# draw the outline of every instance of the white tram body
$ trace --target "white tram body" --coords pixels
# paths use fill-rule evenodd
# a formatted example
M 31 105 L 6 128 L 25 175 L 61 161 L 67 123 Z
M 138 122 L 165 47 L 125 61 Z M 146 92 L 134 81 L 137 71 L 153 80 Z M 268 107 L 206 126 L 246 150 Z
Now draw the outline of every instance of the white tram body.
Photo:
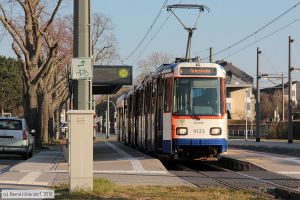
M 221 153 L 226 152 L 228 144 L 227 123 L 225 88 L 225 84 L 226 70 L 221 66 L 214 63 L 184 62 L 162 65 L 157 68 L 156 72 L 146 77 L 141 84 L 136 87 L 129 93 L 120 97 L 117 102 L 117 131 L 119 140 L 142 150 L 146 152 L 172 155 L 173 156 L 196 158 L 211 156 L 216 156 Z

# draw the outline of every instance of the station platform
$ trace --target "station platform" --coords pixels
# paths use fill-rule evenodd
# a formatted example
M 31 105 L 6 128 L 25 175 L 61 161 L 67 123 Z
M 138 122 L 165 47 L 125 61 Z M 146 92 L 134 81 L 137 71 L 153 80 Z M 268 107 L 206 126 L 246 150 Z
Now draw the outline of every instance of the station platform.
M 118 142 L 112 137 L 108 140 L 104 139 L 103 135 L 100 135 L 94 143 L 94 178 L 99 177 L 107 179 L 121 185 L 141 185 L 170 186 L 191 186 L 193 185 L 176 176 L 168 172 L 158 159 L 153 158 Z M 11 168 L 7 172 L 0 174 L 0 186 L 9 184 L 12 185 L 25 185 L 49 187 L 62 184 L 68 184 L 68 164 L 64 160 L 62 150 L 56 149 L 50 149 L 42 151 L 32 158 Z
M 241 139 L 229 139 L 229 148 L 235 148 L 252 150 L 256 151 L 260 151 L 269 153 L 284 154 L 289 156 L 293 155 L 294 156 L 300 157 L 300 141 L 298 140 L 294 140 L 293 143 L 288 143 L 287 140 L 267 140 L 263 139 L 259 142 L 256 142 L 255 139 L 247 139 L 249 140 Z
M 94 177 L 101 177 L 112 181 L 120 185 L 136 185 L 175 186 L 193 186 L 193 185 L 169 172 L 165 168 L 158 159 L 153 158 L 147 155 L 133 149 L 116 141 L 115 136 L 111 136 L 108 140 L 104 134 L 98 134 L 94 146 Z M 259 143 L 249 140 L 229 140 L 229 150 L 227 154 L 223 154 L 222 157 L 248 162 L 266 170 L 295 178 L 300 179 L 300 156 L 297 156 L 300 151 L 300 143 L 296 142 L 290 145 L 286 142 L 264 141 Z M 61 184 L 68 184 L 68 165 L 64 159 L 62 148 L 50 148 L 41 151 L 32 158 L 24 162 L 18 164 L 4 172 L 0 173 L 0 189 L 3 186 L 13 188 L 20 186 L 24 186 L 49 187 Z M 296 155 L 292 155 L 288 152 L 294 152 Z M 261 152 L 263 150 L 266 152 Z
M 268 171 L 299 179 L 300 179 L 300 143 L 296 142 L 291 144 L 283 141 L 266 141 L 256 142 L 253 140 L 229 140 L 229 149 L 227 153 L 222 155 L 222 157 L 250 163 Z

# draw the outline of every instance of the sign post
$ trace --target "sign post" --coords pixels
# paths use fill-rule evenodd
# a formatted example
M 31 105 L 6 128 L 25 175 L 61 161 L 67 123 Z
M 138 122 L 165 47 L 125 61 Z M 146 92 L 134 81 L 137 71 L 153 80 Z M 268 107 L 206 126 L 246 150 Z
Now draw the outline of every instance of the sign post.
M 91 81 L 93 73 L 92 69 L 90 37 L 90 28 L 91 24 L 90 19 L 90 11 L 91 7 L 90 0 L 74 0 L 74 19 L 73 55 L 71 73 L 73 93 L 74 109 L 67 112 L 68 116 L 69 138 L 68 144 L 69 148 L 69 190 L 72 192 L 76 190 L 93 190 L 93 120 L 94 110 L 92 110 L 91 96 L 92 92 L 91 87 Z
M 93 77 L 92 60 L 91 58 L 72 58 L 71 71 L 71 79 L 76 80 L 83 80 L 92 79 Z

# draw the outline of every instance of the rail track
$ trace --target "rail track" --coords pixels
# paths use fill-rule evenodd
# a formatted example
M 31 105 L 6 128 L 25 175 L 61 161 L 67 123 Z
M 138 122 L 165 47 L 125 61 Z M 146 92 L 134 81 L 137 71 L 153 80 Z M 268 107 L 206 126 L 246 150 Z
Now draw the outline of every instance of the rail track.
M 187 181 L 199 187 L 206 186 L 218 186 L 231 188 L 235 190 L 247 191 L 252 194 L 271 199 L 277 198 L 290 199 L 300 199 L 300 180 L 287 177 L 277 174 L 265 171 L 235 171 L 231 170 L 218 166 L 220 164 L 216 162 L 206 162 L 192 161 L 188 162 L 174 161 L 172 163 L 168 163 L 165 165 L 170 172 Z

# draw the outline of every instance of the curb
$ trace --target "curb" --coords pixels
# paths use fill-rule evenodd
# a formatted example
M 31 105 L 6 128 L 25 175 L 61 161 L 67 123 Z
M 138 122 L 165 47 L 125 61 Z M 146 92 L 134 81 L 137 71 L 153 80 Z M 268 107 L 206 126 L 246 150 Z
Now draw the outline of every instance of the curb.
M 283 155 L 300 157 L 300 153 L 299 149 L 296 149 L 286 148 L 271 146 L 273 147 L 263 146 L 255 146 L 245 145 L 229 144 L 229 148 L 235 148 L 249 150 L 262 152 L 278 154 Z

